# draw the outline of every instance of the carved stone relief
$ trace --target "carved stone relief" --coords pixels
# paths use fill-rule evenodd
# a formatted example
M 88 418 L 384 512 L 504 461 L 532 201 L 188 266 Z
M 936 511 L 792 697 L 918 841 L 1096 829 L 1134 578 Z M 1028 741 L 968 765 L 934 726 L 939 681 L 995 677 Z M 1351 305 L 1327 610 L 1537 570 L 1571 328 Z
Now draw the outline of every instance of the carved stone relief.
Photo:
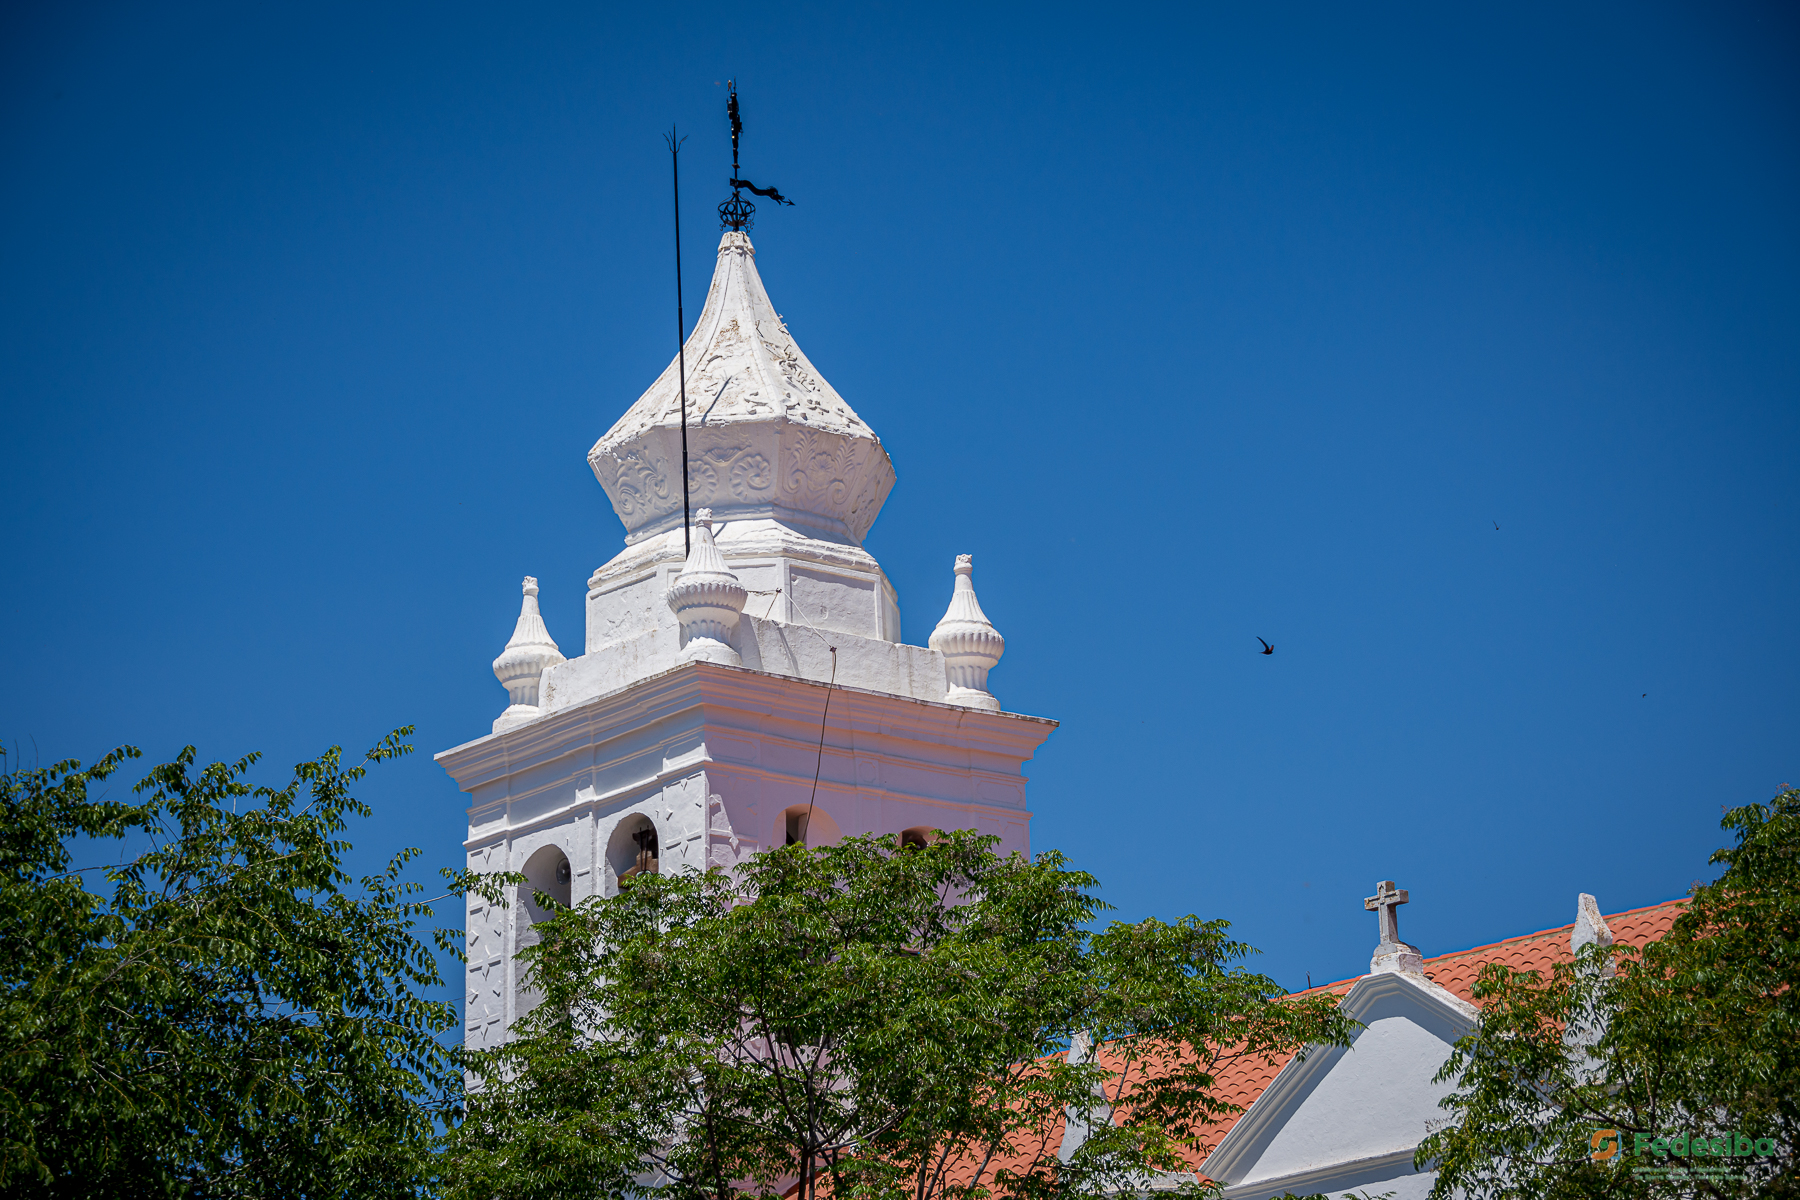
M 798 508 L 825 503 L 836 509 L 843 506 L 850 496 L 850 480 L 866 459 L 855 440 L 838 436 L 826 436 L 805 429 L 792 439 L 785 449 L 786 461 L 783 481 L 784 489 Z
M 627 449 L 618 459 L 616 469 L 616 489 L 612 499 L 623 517 L 660 511 L 675 493 L 668 477 L 668 462 L 660 458 L 652 460 L 645 449 Z
M 755 494 L 767 491 L 774 480 L 768 459 L 760 454 L 749 453 L 743 455 L 732 464 L 730 472 L 730 483 L 733 496 L 740 500 L 748 500 Z

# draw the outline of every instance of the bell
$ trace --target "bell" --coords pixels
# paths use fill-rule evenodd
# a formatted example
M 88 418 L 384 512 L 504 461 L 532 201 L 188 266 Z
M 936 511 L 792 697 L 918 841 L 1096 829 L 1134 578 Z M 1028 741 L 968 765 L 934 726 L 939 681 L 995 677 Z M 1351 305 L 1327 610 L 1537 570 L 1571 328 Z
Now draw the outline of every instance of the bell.
M 633 866 L 618 877 L 622 880 L 641 874 L 658 872 L 658 835 L 654 829 L 646 829 L 635 833 L 633 837 L 639 847 Z

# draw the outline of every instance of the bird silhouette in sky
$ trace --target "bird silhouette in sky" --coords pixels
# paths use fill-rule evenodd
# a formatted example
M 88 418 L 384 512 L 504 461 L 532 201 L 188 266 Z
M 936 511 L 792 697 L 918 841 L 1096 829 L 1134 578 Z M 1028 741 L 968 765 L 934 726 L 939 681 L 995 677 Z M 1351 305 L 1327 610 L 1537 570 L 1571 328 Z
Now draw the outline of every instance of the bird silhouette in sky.
M 1274 651 L 1273 647 L 1262 638 L 1258 637 L 1257 640 L 1262 643 L 1264 648 L 1260 653 L 1264 655 L 1272 655 Z
M 1497 532 L 1500 528 L 1497 523 L 1498 522 L 1494 522 L 1494 527 Z

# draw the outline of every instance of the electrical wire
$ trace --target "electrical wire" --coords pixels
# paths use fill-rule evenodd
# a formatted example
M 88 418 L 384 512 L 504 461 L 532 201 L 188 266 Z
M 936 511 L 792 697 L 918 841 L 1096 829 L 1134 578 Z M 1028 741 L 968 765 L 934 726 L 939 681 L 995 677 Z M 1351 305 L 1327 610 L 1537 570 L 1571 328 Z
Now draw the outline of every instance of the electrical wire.
M 802 832 L 802 840 L 810 831 L 810 823 L 816 800 L 816 794 L 822 768 L 822 755 L 826 732 L 826 722 L 828 717 L 831 694 L 835 684 L 835 675 L 837 663 L 837 647 L 829 647 L 832 658 L 831 678 L 828 684 L 821 720 L 821 729 L 815 767 L 815 777 L 807 811 L 806 825 Z

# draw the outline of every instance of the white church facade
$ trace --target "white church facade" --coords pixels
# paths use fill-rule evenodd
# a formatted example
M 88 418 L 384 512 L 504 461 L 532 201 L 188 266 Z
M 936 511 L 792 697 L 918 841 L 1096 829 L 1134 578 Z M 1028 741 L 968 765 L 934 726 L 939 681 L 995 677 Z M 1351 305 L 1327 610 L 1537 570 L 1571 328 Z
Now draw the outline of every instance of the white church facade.
M 518 626 L 493 668 L 512 700 L 486 736 L 436 755 L 468 797 L 467 863 L 473 869 L 522 871 L 532 886 L 565 902 L 615 893 L 622 877 L 641 870 L 728 868 L 755 851 L 797 840 L 817 845 L 863 832 L 919 837 L 944 827 L 996 835 L 1001 853 L 1030 850 L 1024 767 L 1056 722 L 1004 711 L 987 684 L 1005 644 L 976 601 L 969 556 L 955 559 L 946 613 L 924 646 L 903 643 L 897 594 L 862 542 L 896 479 L 882 442 L 810 363 L 767 298 L 746 233 L 724 234 L 704 311 L 677 359 L 594 445 L 587 459 L 625 529 L 624 548 L 588 579 L 583 653 L 566 659 L 538 613 L 536 579 L 526 578 Z M 514 953 L 531 940 L 532 901 L 499 909 L 473 897 L 467 905 L 465 1043 L 475 1049 L 502 1040 L 523 999 Z M 686 422 L 678 362 L 686 359 Z

